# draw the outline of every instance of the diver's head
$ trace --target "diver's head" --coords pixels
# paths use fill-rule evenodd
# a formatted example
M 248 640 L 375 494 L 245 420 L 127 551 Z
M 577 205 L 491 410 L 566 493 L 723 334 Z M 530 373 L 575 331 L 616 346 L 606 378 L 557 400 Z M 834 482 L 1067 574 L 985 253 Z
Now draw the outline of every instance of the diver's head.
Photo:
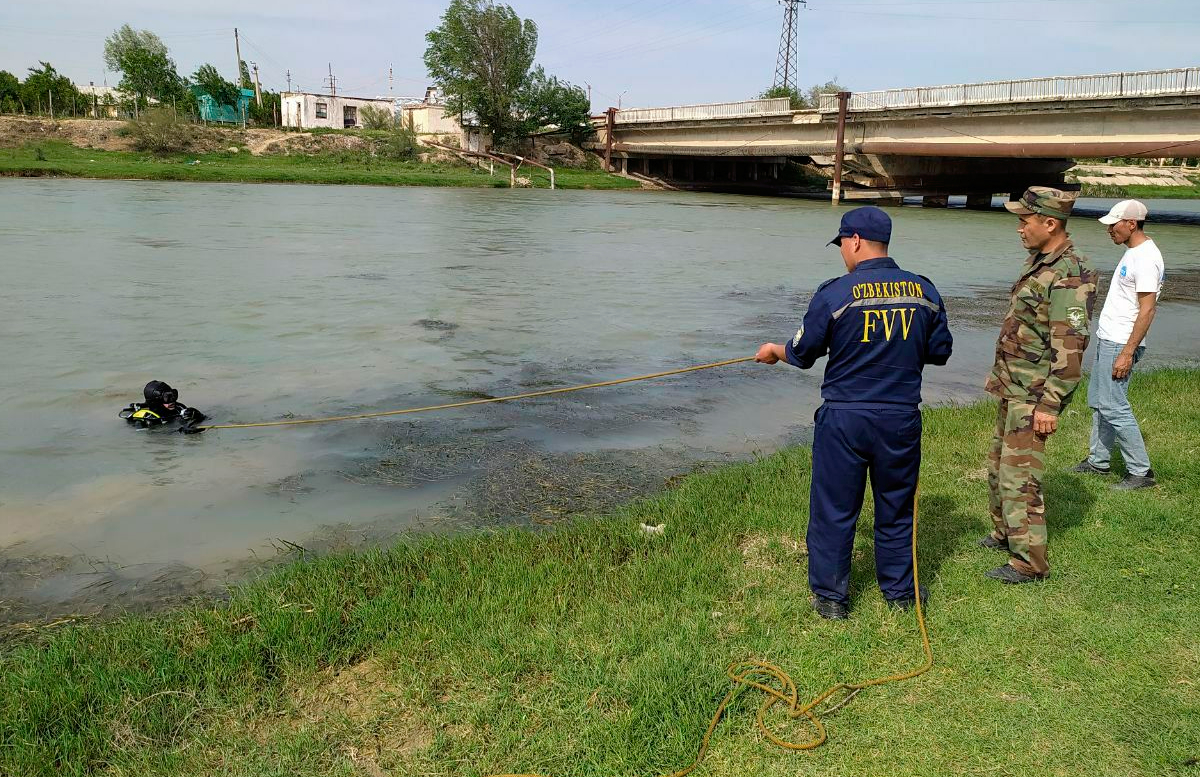
M 144 396 L 147 404 L 154 405 L 159 405 L 171 409 L 178 400 L 178 392 L 163 381 L 151 380 L 144 388 Z

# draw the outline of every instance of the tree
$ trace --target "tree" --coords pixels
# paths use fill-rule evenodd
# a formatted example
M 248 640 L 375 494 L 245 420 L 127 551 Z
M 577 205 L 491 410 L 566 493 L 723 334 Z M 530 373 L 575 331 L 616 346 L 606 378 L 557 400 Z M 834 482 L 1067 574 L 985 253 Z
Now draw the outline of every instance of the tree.
M 395 126 L 394 112 L 385 108 L 368 105 L 360 109 L 359 114 L 364 129 L 375 130 L 392 130 Z
M 246 89 L 253 89 L 253 83 L 248 66 L 245 60 L 239 60 L 239 82 L 238 87 Z
M 761 93 L 760 98 L 765 99 L 781 98 L 786 97 L 790 99 L 790 108 L 793 110 L 799 110 L 808 107 L 805 100 L 795 88 L 784 86 L 775 86 Z
M 842 91 L 848 91 L 845 87 L 832 80 L 809 87 L 803 95 L 792 87 L 776 86 L 763 92 L 759 97 L 764 99 L 786 97 L 790 98 L 790 106 L 794 110 L 818 108 L 821 94 L 835 94 Z
M 12 73 L 0 70 L 0 113 L 12 113 L 17 111 L 21 98 L 21 87 L 20 80 Z
M 547 76 L 542 67 L 538 66 L 533 70 L 521 95 L 520 106 L 525 122 L 525 133 L 532 133 L 551 126 L 568 134 L 573 142 L 579 143 L 594 131 L 590 119 L 590 102 L 583 89 L 552 76 Z
M 39 68 L 30 68 L 24 83 L 21 85 L 19 98 L 27 109 L 38 105 L 40 112 L 49 113 L 52 104 L 55 115 L 61 115 L 65 112 L 69 112 L 74 101 L 78 99 L 79 94 L 69 78 L 57 72 L 50 63 L 41 60 Z
M 520 135 L 524 121 L 516 113 L 519 101 L 527 85 L 537 46 L 537 27 L 531 20 L 521 20 L 509 5 L 493 5 L 489 0 L 452 0 L 437 28 L 427 33 L 424 60 L 429 73 L 445 90 L 449 110 L 462 116 L 470 111 L 497 142 L 503 143 Z
M 836 80 L 831 80 L 821 84 L 817 84 L 810 87 L 807 91 L 807 99 L 808 107 L 814 108 L 819 107 L 820 101 L 820 96 L 826 94 L 836 94 L 843 91 L 848 91 L 847 88 L 837 83 Z
M 210 96 L 219 105 L 236 105 L 240 94 L 239 89 L 232 83 L 224 79 L 214 66 L 210 64 L 204 64 L 197 69 L 192 76 L 192 82 Z
M 136 31 L 126 23 L 105 40 L 104 55 L 106 66 L 123 74 L 118 88 L 133 96 L 138 105 L 142 105 L 151 97 L 166 102 L 182 95 L 184 82 L 177 73 L 175 63 L 171 60 L 166 46 L 157 35 L 147 30 Z

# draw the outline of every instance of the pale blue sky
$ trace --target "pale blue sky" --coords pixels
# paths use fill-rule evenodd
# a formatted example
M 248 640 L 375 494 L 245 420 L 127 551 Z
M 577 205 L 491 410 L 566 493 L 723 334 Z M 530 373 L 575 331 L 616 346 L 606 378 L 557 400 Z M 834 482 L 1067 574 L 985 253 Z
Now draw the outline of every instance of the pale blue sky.
M 800 14 L 799 82 L 803 85 L 835 79 L 855 90 L 1041 76 L 1200 66 L 1200 2 L 1193 0 L 938 0 L 810 0 Z M 0 68 L 19 74 L 44 59 L 77 82 L 103 81 L 102 39 L 123 22 L 154 31 L 167 43 L 181 73 L 190 74 L 200 64 L 212 62 L 230 79 L 234 74 L 233 27 L 243 32 L 242 58 L 258 63 L 264 85 L 280 90 L 290 67 L 294 87 L 320 91 L 330 61 L 342 94 L 388 94 L 388 66 L 393 66 L 395 95 L 420 95 L 426 82 L 422 59 L 425 31 L 436 26 L 448 0 L 208 0 L 191 4 L 155 0 L 9 0 L 0 4 Z M 773 0 L 565 0 L 515 0 L 511 4 L 521 16 L 535 20 L 540 30 L 538 60 L 552 73 L 578 84 L 591 84 L 595 111 L 619 101 L 626 107 L 749 99 L 772 84 L 783 9 Z

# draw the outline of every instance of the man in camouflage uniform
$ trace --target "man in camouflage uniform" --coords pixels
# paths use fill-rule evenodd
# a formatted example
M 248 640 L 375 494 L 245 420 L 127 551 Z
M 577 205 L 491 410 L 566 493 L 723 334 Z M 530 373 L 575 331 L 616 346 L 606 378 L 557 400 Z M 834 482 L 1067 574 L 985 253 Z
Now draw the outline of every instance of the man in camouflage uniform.
M 1010 562 L 985 574 L 1006 583 L 1024 583 L 1046 578 L 1049 573 L 1046 550 L 1047 537 L 1041 481 L 1044 468 L 1045 439 L 1057 429 L 1057 419 L 1081 379 L 1082 358 L 1089 339 L 1088 329 L 1096 295 L 1097 273 L 1088 259 L 1076 253 L 1065 227 L 1078 193 L 1031 186 L 1017 202 L 1006 203 L 1006 208 L 1020 217 L 1018 232 L 1029 254 L 1020 277 L 1012 288 L 1010 307 L 998 337 L 994 366 L 985 389 L 1000 399 L 996 426 L 989 456 L 990 510 L 995 529 L 979 542 L 983 547 L 1010 552 Z

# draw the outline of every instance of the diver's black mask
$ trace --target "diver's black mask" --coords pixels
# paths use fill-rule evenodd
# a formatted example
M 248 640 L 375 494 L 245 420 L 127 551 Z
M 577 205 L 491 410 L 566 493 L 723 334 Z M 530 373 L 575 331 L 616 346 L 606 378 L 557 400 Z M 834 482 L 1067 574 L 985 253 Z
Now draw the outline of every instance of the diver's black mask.
M 174 389 L 164 382 L 155 380 L 148 383 L 144 389 L 144 397 L 148 404 L 164 405 L 175 404 L 178 400 L 178 391 Z

